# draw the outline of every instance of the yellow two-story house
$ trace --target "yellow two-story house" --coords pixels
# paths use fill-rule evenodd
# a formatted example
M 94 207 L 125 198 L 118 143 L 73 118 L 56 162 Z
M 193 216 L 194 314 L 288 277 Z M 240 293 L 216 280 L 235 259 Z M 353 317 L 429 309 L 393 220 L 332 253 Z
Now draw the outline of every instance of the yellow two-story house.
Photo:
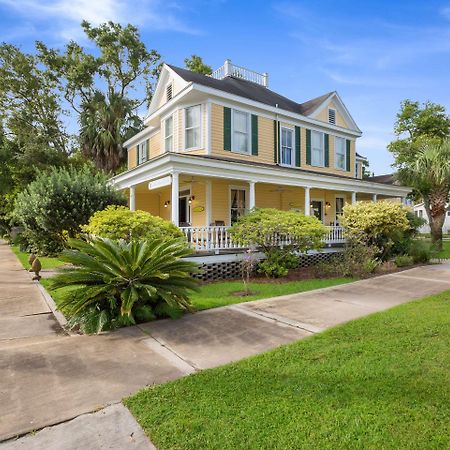
M 330 241 L 339 241 L 339 218 L 345 204 L 359 200 L 376 200 L 390 197 L 403 198 L 409 193 L 409 188 L 362 180 L 362 163 L 364 158 L 356 153 L 356 141 L 361 132 L 337 92 L 331 92 L 303 103 L 298 103 L 269 90 L 268 76 L 234 65 L 228 59 L 221 68 L 207 76 L 164 64 L 145 122 L 146 128 L 125 143 L 128 153 L 128 170 L 113 178 L 112 182 L 120 189 L 128 191 L 130 209 L 141 209 L 171 221 L 184 229 L 187 235 L 196 242 L 198 249 L 219 249 L 231 245 L 226 233 L 227 227 L 253 207 L 264 207 L 298 211 L 308 215 L 314 214 L 330 227 Z

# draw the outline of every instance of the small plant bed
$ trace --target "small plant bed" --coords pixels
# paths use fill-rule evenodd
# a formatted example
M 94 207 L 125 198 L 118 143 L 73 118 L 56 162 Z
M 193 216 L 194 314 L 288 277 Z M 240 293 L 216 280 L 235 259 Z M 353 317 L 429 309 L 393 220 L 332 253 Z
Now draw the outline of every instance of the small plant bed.
M 228 281 L 211 283 L 201 286 L 199 291 L 192 294 L 191 299 L 193 307 L 197 310 L 202 310 L 256 300 L 297 293 L 348 283 L 354 280 L 351 278 L 337 278 L 315 279 L 311 277 L 305 279 L 297 278 L 296 281 L 289 277 L 277 279 L 268 279 L 264 277 L 251 279 L 247 286 L 250 295 L 246 295 L 242 281 Z M 301 270 L 292 272 L 312 274 L 312 271 L 305 272 Z
M 450 333 L 448 314 L 450 295 L 449 291 L 354 321 L 270 352 L 219 368 L 208 370 L 162 385 L 146 388 L 124 401 L 157 448 L 172 449 L 276 449 L 304 448 L 319 449 L 338 449 L 361 448 L 375 449 L 426 448 L 449 448 L 450 397 L 448 387 L 448 376 Z

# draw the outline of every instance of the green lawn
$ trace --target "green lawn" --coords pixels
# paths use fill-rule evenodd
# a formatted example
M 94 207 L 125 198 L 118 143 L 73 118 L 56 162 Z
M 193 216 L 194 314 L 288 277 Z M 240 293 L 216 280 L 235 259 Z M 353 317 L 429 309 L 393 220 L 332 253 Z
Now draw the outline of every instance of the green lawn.
M 40 260 L 42 265 L 42 269 L 52 269 L 57 268 L 65 264 L 64 262 L 55 257 L 45 257 L 39 256 L 39 260 Z M 28 262 L 29 254 L 21 251 L 18 246 L 15 245 L 11 247 L 13 251 L 16 255 L 22 264 L 24 268 L 28 270 L 30 268 L 30 264 Z
M 193 294 L 191 298 L 194 306 L 197 310 L 203 310 L 233 304 L 295 293 L 302 292 L 347 283 L 353 281 L 351 278 L 335 278 L 331 279 L 315 279 L 289 282 L 283 283 L 249 283 L 250 290 L 254 295 L 244 297 L 233 295 L 233 292 L 243 291 L 243 283 L 240 281 L 218 282 L 202 286 L 200 292 Z
M 443 250 L 440 252 L 439 253 L 437 257 L 439 258 L 450 259 L 450 241 L 443 241 Z
M 450 422 L 450 351 L 450 291 L 357 320 L 279 349 L 216 369 L 207 370 L 170 383 L 145 389 L 124 401 L 157 448 L 174 449 L 437 449 L 450 448 L 450 436 L 448 426 Z

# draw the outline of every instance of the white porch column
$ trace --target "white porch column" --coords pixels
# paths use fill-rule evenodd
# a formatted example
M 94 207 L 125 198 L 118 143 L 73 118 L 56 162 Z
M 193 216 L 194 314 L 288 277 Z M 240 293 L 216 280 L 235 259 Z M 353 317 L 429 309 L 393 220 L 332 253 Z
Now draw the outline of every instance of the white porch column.
M 310 187 L 304 187 L 305 192 L 304 196 L 305 208 L 305 214 L 306 216 L 310 216 L 311 212 L 310 201 Z
M 129 191 L 129 207 L 130 211 L 135 211 L 136 207 L 135 198 L 135 186 L 130 186 Z
M 372 194 L 372 200 L 373 202 L 377 202 L 377 194 Z
M 251 211 L 254 207 L 255 209 L 256 199 L 255 186 L 256 182 L 254 181 L 249 181 L 249 208 Z
M 205 182 L 205 201 L 206 205 L 205 218 L 205 226 L 210 226 L 212 221 L 212 184 L 209 180 Z
M 351 203 L 354 204 L 356 203 L 356 192 L 352 192 L 351 195 Z
M 172 173 L 171 202 L 171 219 L 173 223 L 177 226 L 179 226 L 179 174 L 176 172 Z

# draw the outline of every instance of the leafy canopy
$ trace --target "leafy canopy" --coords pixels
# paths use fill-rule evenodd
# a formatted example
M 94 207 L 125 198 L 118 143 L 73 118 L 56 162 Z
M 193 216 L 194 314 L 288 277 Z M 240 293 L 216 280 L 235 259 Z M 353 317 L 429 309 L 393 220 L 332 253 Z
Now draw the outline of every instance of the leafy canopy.
M 245 245 L 256 245 L 261 247 L 266 250 L 274 247 L 278 247 L 280 240 L 292 238 L 292 245 L 300 251 L 305 252 L 311 249 L 316 249 L 322 247 L 322 240 L 326 233 L 326 228 L 315 216 L 306 216 L 297 212 L 289 211 L 285 211 L 269 208 L 257 208 L 241 218 L 232 227 L 231 232 L 234 240 Z
M 204 63 L 202 58 L 199 56 L 194 54 L 189 58 L 185 58 L 184 62 L 187 69 L 194 72 L 206 75 L 210 75 L 212 72 L 212 67 Z
M 192 278 L 190 274 L 198 271 L 197 264 L 181 259 L 192 253 L 183 239 L 166 241 L 156 239 L 150 240 L 115 241 L 101 238 L 94 238 L 87 241 L 71 239 L 69 243 L 72 249 L 64 251 L 60 258 L 74 266 L 52 278 L 51 289 L 60 290 L 62 299 L 59 305 L 60 310 L 69 317 L 69 327 L 79 327 L 84 333 L 97 333 L 101 331 L 151 320 L 159 316 L 173 315 L 191 309 L 189 294 L 198 287 L 198 281 Z
M 84 168 L 79 170 L 78 169 L 54 169 L 47 173 L 43 173 L 22 192 L 17 197 L 14 209 L 14 214 L 19 222 L 24 226 L 28 237 L 33 248 L 42 253 L 56 253 L 62 249 L 65 239 L 65 235 L 74 236 L 80 232 L 80 226 L 87 223 L 92 214 L 112 204 L 126 204 L 125 196 L 107 183 L 107 175 Z
M 181 238 L 184 236 L 180 229 L 170 222 L 141 210 L 131 211 L 125 206 L 110 205 L 104 210 L 95 212 L 89 220 L 88 224 L 82 226 L 81 229 L 86 233 L 100 237 L 112 239 L 124 239 L 129 242 L 132 239 L 143 239 L 156 238 L 165 240 L 177 238 Z

